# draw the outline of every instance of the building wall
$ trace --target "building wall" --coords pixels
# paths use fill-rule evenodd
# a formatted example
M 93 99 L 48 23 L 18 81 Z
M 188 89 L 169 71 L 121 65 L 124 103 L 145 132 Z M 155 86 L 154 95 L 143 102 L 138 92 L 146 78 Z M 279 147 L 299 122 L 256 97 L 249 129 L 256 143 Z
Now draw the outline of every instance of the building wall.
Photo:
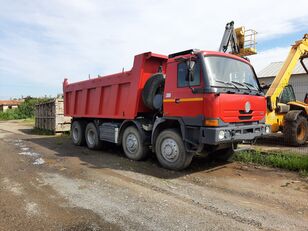
M 8 106 L 7 105 L 3 105 L 2 109 L 4 113 L 6 110 L 7 112 Z
M 300 101 L 303 101 L 306 94 L 307 92 L 308 94 L 308 74 L 299 74 L 297 75 L 292 75 L 289 84 L 294 88 L 295 96 L 296 94 L 296 99 Z M 274 79 L 274 77 L 266 77 L 264 78 L 259 78 L 259 82 L 261 83 L 263 82 L 266 84 L 271 84 Z
M 14 109 L 19 107 L 16 105 L 11 106 L 5 105 L 1 105 L 0 108 L 0 112 L 4 112 L 8 110 L 9 109 Z

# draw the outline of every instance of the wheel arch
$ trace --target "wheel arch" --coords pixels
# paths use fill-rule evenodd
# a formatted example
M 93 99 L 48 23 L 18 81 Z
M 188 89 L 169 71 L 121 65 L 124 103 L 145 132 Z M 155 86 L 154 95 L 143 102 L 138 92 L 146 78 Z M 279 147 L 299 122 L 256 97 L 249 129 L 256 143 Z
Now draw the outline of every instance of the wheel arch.
M 134 126 L 138 131 L 140 134 L 143 141 L 147 140 L 146 139 L 146 135 L 144 130 L 143 130 L 141 122 L 140 122 L 137 120 L 127 120 L 123 121 L 119 129 L 119 133 L 117 141 L 118 141 L 117 144 L 120 145 L 122 144 L 122 140 L 125 129 L 130 126 Z
M 151 138 L 152 150 L 154 153 L 155 149 L 155 143 L 158 136 L 161 131 L 167 129 L 173 128 L 178 129 L 183 140 L 184 140 L 185 131 L 185 127 L 183 122 L 179 119 L 175 118 L 160 118 L 156 120 L 154 124 Z
M 303 116 L 307 117 L 306 111 L 303 109 L 299 109 L 301 110 L 291 110 L 288 112 L 287 113 L 284 117 L 284 120 L 287 121 L 296 121 L 299 115 L 303 115 Z

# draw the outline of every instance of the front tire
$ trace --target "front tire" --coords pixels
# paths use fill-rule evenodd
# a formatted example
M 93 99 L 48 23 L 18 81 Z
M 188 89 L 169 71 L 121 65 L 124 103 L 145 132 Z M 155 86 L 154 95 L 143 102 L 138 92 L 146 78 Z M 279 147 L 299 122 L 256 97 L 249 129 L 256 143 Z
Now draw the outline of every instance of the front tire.
M 83 121 L 76 120 L 72 123 L 71 128 L 71 137 L 73 144 L 77 146 L 81 146 L 85 144 L 85 126 Z
M 155 145 L 156 155 L 158 160 L 162 166 L 168 169 L 175 170 L 182 170 L 189 166 L 192 160 L 194 154 L 186 152 L 185 146 L 180 134 L 177 130 L 173 129 L 169 129 L 160 133 L 157 138 Z
M 307 118 L 306 118 L 303 116 L 299 115 L 295 121 L 285 121 L 284 128 L 283 127 L 284 140 L 286 144 L 293 146 L 299 146 L 305 144 L 306 140 L 307 142 L 308 134 L 308 125 Z
M 122 139 L 122 145 L 125 155 L 130 159 L 138 161 L 146 158 L 148 154 L 149 150 L 148 146 L 145 145 L 138 130 L 133 126 L 128 126 L 124 131 Z
M 103 148 L 102 147 L 102 142 L 103 141 L 99 140 L 99 135 L 98 130 L 95 125 L 95 124 L 91 122 L 87 124 L 85 132 L 85 138 L 88 148 L 91 149 L 95 150 Z

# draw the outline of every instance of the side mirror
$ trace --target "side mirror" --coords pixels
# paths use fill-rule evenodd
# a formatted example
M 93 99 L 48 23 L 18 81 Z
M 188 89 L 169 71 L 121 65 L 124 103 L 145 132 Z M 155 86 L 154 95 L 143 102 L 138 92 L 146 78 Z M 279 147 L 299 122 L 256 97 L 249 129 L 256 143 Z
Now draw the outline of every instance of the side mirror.
M 186 80 L 190 82 L 190 81 L 194 81 L 194 67 L 196 63 L 196 61 L 190 59 L 186 61 L 188 71 L 188 75 Z

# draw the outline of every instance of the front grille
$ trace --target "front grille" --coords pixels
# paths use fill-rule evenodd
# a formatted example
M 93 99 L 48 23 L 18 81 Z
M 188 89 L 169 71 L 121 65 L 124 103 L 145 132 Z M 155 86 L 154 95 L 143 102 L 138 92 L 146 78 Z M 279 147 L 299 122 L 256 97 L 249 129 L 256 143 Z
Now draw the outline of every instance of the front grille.
M 253 117 L 251 116 L 239 116 L 239 119 L 242 120 L 249 120 Z
M 239 113 L 242 114 L 250 114 L 254 111 L 252 110 L 251 110 L 248 112 L 247 112 L 244 110 L 239 110 Z

